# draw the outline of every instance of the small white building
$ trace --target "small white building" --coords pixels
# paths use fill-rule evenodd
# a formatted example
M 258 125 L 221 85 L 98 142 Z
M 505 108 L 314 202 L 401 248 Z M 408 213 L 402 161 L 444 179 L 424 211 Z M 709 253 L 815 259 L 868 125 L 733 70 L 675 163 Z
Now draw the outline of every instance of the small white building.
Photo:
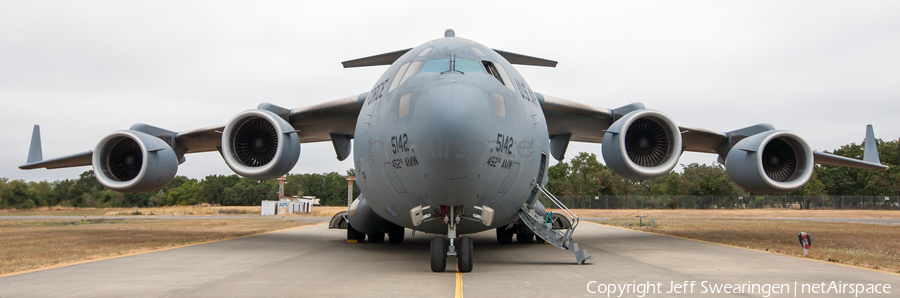
M 310 213 L 315 200 L 311 199 L 292 197 L 294 198 L 282 198 L 278 201 L 261 201 L 261 216 L 272 215 L 282 215 L 300 213 Z
M 300 199 L 311 200 L 313 201 L 313 206 L 320 206 L 320 199 L 319 199 L 315 196 L 304 196 Z
M 272 215 L 282 215 L 298 213 L 310 213 L 313 205 L 318 204 L 318 200 L 314 197 L 305 197 L 301 198 L 295 197 L 288 197 L 284 196 L 284 185 L 287 180 L 286 176 L 283 176 L 277 179 L 279 182 L 279 188 L 278 193 L 279 201 L 261 201 L 261 216 Z

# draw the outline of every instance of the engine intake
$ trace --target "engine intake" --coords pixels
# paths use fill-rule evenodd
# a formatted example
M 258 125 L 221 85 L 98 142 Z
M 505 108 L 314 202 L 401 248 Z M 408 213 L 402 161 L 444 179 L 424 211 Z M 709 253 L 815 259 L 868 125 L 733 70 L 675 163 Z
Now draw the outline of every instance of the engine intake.
M 299 139 L 292 126 L 286 121 L 270 111 L 258 109 L 243 111 L 237 115 L 226 124 L 222 137 L 222 151 L 226 164 L 236 173 L 247 178 L 262 180 L 275 179 L 289 172 L 297 163 L 300 152 L 300 144 Z
M 144 193 L 154 191 L 163 187 L 173 179 L 177 171 L 178 163 L 176 155 L 170 146 L 159 138 L 135 130 L 123 130 L 112 133 L 100 141 L 96 147 L 92 156 L 92 164 L 96 179 L 104 186 L 115 191 L 134 193 Z
M 814 162 L 811 149 L 800 137 L 791 132 L 780 130 L 773 130 L 747 137 L 736 144 L 729 152 L 725 163 L 728 176 L 737 184 L 748 191 L 758 193 L 783 193 L 795 190 L 806 184 L 812 175 Z
M 654 110 L 643 109 L 629 113 L 612 124 L 607 131 L 603 139 L 602 154 L 607 166 L 618 175 L 628 179 L 637 180 L 647 180 L 663 176 L 674 168 L 683 150 L 681 134 L 678 128 L 670 118 L 661 112 Z

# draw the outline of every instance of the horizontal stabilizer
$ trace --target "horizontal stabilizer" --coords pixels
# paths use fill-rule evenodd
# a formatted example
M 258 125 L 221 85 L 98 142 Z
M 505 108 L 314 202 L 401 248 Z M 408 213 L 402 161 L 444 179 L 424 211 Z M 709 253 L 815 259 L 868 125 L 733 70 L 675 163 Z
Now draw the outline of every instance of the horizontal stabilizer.
M 493 50 L 504 57 L 508 62 L 512 64 L 527 65 L 536 66 L 555 67 L 559 62 L 551 60 L 529 56 L 519 54 L 495 49 Z
M 407 52 L 413 48 L 410 48 L 401 50 L 367 57 L 341 62 L 344 68 L 360 67 L 371 66 L 386 65 L 390 65 Z

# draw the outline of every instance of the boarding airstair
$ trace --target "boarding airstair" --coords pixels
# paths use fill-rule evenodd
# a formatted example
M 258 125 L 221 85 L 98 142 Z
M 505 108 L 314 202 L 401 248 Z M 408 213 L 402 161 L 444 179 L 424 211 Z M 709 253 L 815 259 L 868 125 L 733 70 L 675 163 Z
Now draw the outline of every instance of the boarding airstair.
M 579 223 L 579 218 L 573 213 L 545 188 L 539 183 L 533 183 L 536 190 L 542 194 L 555 204 L 564 214 L 569 220 L 571 224 L 554 224 L 554 218 L 548 210 L 548 216 L 542 216 L 538 215 L 533 207 L 538 196 L 533 196 L 530 202 L 524 203 L 518 214 L 521 221 L 537 236 L 549 243 L 559 248 L 573 252 L 579 265 L 583 264 L 585 260 L 594 258 L 588 255 L 585 249 L 579 250 L 578 244 L 572 241 L 572 236 Z

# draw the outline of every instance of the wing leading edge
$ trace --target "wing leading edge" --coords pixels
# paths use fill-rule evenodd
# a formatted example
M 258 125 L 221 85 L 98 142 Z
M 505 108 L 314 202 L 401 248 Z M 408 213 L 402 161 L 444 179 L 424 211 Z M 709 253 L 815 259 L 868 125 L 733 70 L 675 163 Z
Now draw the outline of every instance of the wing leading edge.
M 310 106 L 293 109 L 281 116 L 286 117 L 288 121 L 298 132 L 298 136 L 301 143 L 332 141 L 336 138 L 343 144 L 353 136 L 357 119 L 362 105 L 368 93 L 359 94 Z M 130 129 L 141 131 L 160 138 L 168 143 L 180 157 L 187 153 L 193 153 L 217 151 L 221 145 L 222 131 L 226 128 L 224 124 L 180 132 L 172 132 L 143 124 L 136 124 Z M 52 169 L 92 165 L 92 150 L 43 161 L 39 126 L 35 125 L 28 157 L 26 164 L 19 166 L 20 169 L 37 169 L 41 168 Z M 265 103 L 258 106 L 262 108 L 279 108 Z M 346 145 L 342 145 L 342 151 Z
M 612 110 L 600 108 L 537 93 L 540 102 L 546 119 L 551 142 L 551 154 L 558 160 L 562 161 L 568 141 L 573 141 L 595 143 L 601 143 L 607 130 L 615 121 L 630 112 L 644 108 L 644 104 L 636 103 Z M 696 127 L 684 126 L 678 126 L 682 134 L 682 141 L 685 151 L 718 154 L 722 157 L 727 156 L 728 151 L 738 142 L 744 138 L 754 134 L 775 129 L 770 124 L 759 124 L 752 126 L 728 132 L 720 132 Z M 816 164 L 876 170 L 884 170 L 888 167 L 880 164 L 871 124 L 867 127 L 865 155 L 863 161 L 822 152 L 814 151 L 814 160 Z

